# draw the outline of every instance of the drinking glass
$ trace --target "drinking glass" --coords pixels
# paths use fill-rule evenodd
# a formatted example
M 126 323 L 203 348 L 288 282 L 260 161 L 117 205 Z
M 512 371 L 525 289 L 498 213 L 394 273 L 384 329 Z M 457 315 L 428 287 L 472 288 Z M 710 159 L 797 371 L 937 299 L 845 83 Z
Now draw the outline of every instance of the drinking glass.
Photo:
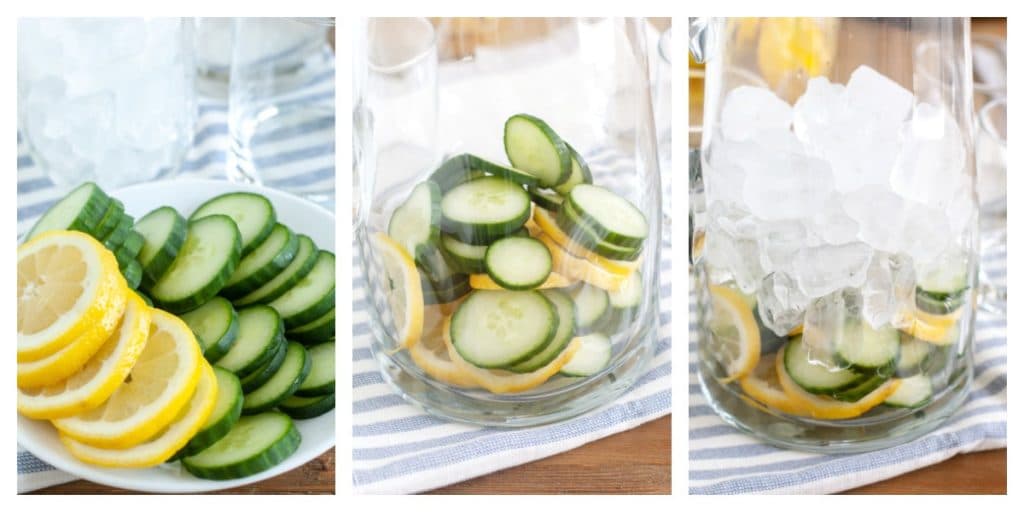
M 976 131 L 978 189 L 981 217 L 981 254 L 1005 254 L 1007 237 L 1007 162 L 1006 158 L 1007 146 L 1007 101 L 1004 96 L 988 102 L 978 111 Z M 1004 276 L 1000 277 L 991 275 L 985 271 L 985 266 L 981 264 L 979 307 L 991 311 L 1006 314 L 1007 289 Z
M 409 159 L 385 164 L 382 157 L 360 161 L 361 206 L 357 218 L 357 241 L 360 251 L 360 269 L 366 277 L 366 298 L 355 307 L 369 311 L 373 353 L 385 380 L 405 399 L 435 415 L 475 424 L 513 427 L 543 424 L 574 416 L 612 401 L 631 386 L 641 374 L 655 350 L 654 338 L 658 323 L 658 268 L 661 234 L 661 192 L 644 21 L 636 19 L 508 18 L 458 18 L 432 20 L 436 29 L 437 128 L 427 153 L 437 153 L 438 161 L 424 168 L 423 159 Z M 451 263 L 447 280 L 472 284 L 450 296 L 434 278 L 432 262 L 402 249 L 403 254 L 416 259 L 417 285 L 424 299 L 410 303 L 395 299 L 398 287 L 377 241 L 395 232 L 391 217 L 415 187 L 431 177 L 436 165 L 461 161 L 450 157 L 466 153 L 508 167 L 503 141 L 505 119 L 521 112 L 541 118 L 588 164 L 594 184 L 608 189 L 638 208 L 649 228 L 633 263 L 618 262 L 602 282 L 596 272 L 585 276 L 567 266 L 568 257 L 553 263 L 552 270 L 571 276 L 550 281 L 561 291 L 576 293 L 585 288 L 598 299 L 619 288 L 628 279 L 638 285 L 635 307 L 607 313 L 592 334 L 608 336 L 613 350 L 605 366 L 586 377 L 476 369 L 466 371 L 466 364 L 454 364 L 444 341 L 443 322 L 476 292 L 486 274 L 468 276 L 465 268 Z M 374 142 L 379 151 L 387 140 L 408 140 L 393 124 L 377 122 L 393 111 L 410 112 L 412 125 L 421 126 L 420 115 L 433 110 L 435 97 L 428 93 L 390 97 L 371 88 L 382 87 L 370 48 L 369 91 L 373 132 L 356 140 L 361 155 Z M 423 308 L 422 335 L 403 347 L 394 318 L 411 311 Z M 555 224 L 537 227 L 555 214 L 551 205 L 534 207 L 524 233 L 538 238 Z M 562 244 L 573 247 L 573 261 L 588 255 L 569 236 L 548 249 L 567 256 Z M 423 252 L 451 262 L 448 244 L 442 250 L 434 239 Z M 531 381 L 530 385 L 504 387 L 510 380 Z M 573 353 L 561 352 L 557 360 L 564 362 Z M 558 370 L 553 361 L 544 368 Z M 404 67 L 411 74 L 418 65 Z M 584 335 L 582 323 L 576 335 Z
M 18 126 L 33 159 L 57 186 L 68 187 L 90 180 L 108 188 L 165 177 L 177 172 L 192 141 L 197 112 L 191 20 L 178 18 L 24 18 L 18 24 Z
M 978 206 L 975 189 L 972 88 L 968 20 L 956 18 L 814 19 L 806 18 L 735 18 L 708 20 L 703 36 L 706 67 L 701 155 L 703 212 L 693 212 L 704 246 L 695 255 L 700 383 L 712 407 L 732 425 L 779 446 L 834 453 L 872 450 L 906 441 L 936 428 L 964 402 L 971 380 L 978 255 Z

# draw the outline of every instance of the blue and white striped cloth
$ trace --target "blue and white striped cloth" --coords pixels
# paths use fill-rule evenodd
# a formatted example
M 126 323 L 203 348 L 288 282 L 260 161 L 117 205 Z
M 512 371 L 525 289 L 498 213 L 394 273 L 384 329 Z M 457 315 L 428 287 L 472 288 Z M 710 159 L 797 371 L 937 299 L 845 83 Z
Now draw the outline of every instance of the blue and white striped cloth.
M 333 116 L 325 114 L 322 118 L 269 133 L 260 142 L 260 152 L 257 156 L 257 166 L 270 172 L 275 179 L 265 181 L 263 185 L 306 196 L 333 211 L 335 199 L 335 125 Z M 226 179 L 227 152 L 230 146 L 227 123 L 227 107 L 223 101 L 200 99 L 194 143 L 185 160 L 180 177 Z M 47 177 L 44 170 L 34 165 L 20 132 L 18 138 L 18 194 L 17 233 L 20 238 L 49 207 L 67 191 L 57 188 Z M 56 469 L 19 447 L 17 456 L 18 492 L 22 493 L 70 481 L 77 478 Z M 291 101 L 319 101 L 334 97 L 334 72 L 333 67 L 314 77 Z
M 855 455 L 822 455 L 783 449 L 764 444 L 724 423 L 708 405 L 697 379 L 696 324 L 691 320 L 689 354 L 689 490 L 691 494 L 817 494 L 834 493 L 887 479 L 942 461 L 960 453 L 1005 447 L 1007 443 L 1007 367 L 1006 316 L 978 311 L 974 347 L 975 378 L 967 401 L 942 427 L 918 439 L 893 448 Z M 992 280 L 1006 286 L 1006 255 L 1005 250 L 983 257 L 983 270 Z M 690 319 L 696 319 L 694 296 L 690 296 Z
M 358 274 L 353 283 L 353 483 L 355 491 L 362 494 L 395 494 L 420 492 L 441 487 L 573 449 L 589 442 L 623 431 L 668 414 L 671 410 L 671 242 L 667 234 L 662 240 L 659 270 L 661 283 L 659 321 L 653 359 L 638 381 L 616 401 L 579 417 L 551 425 L 516 430 L 480 427 L 438 419 L 407 403 L 385 383 L 371 351 L 370 315 L 364 278 Z M 620 166 L 610 152 L 585 155 L 591 169 L 605 168 L 608 179 L 636 168 Z M 358 255 L 353 263 L 359 269 Z

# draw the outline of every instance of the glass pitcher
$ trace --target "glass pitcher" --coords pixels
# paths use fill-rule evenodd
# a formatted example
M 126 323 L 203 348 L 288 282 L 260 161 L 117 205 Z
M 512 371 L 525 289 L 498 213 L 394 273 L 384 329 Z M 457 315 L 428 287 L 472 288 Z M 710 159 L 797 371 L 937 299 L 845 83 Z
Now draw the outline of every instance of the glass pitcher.
M 908 18 L 896 19 L 731 18 L 698 20 L 691 26 L 694 44 L 706 64 L 700 174 L 690 183 L 696 193 L 693 240 L 697 298 L 699 378 L 705 396 L 726 422 L 776 445 L 833 453 L 864 451 L 897 444 L 936 428 L 964 402 L 972 376 L 972 346 L 976 301 L 978 218 L 972 136 L 972 86 L 967 19 Z
M 366 288 L 356 292 L 356 308 L 368 310 L 373 353 L 384 378 L 402 397 L 435 415 L 475 424 L 514 427 L 542 424 L 574 416 L 613 400 L 638 380 L 656 349 L 662 206 L 644 22 L 636 19 L 508 18 L 429 19 L 430 34 L 387 37 L 388 26 L 424 27 L 428 20 L 368 20 L 365 45 L 364 98 L 356 98 L 359 201 L 356 236 Z M 627 232 L 597 231 L 622 220 L 631 219 Z M 600 200 L 568 208 L 570 200 L 592 194 Z M 548 159 L 542 166 L 530 158 L 535 151 Z M 400 47 L 374 47 L 389 42 L 401 41 Z M 407 123 L 394 122 L 404 111 Z M 497 215 L 496 203 L 509 208 Z

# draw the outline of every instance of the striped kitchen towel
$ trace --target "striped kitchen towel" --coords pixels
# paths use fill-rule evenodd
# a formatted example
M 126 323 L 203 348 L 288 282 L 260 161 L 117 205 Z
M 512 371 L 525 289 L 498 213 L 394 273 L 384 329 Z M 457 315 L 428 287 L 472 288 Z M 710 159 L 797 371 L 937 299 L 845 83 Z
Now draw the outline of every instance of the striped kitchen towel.
M 353 483 L 355 491 L 362 494 L 394 494 L 426 491 L 566 451 L 603 437 L 630 429 L 671 412 L 671 241 L 666 235 L 662 241 L 659 267 L 660 285 L 659 327 L 656 336 L 653 360 L 636 383 L 620 399 L 581 416 L 547 426 L 519 429 L 485 428 L 439 419 L 406 402 L 385 383 L 372 353 L 369 305 L 363 273 L 358 270 L 353 285 L 353 455 Z M 585 154 L 597 183 L 608 183 L 635 170 L 608 152 Z M 357 255 L 353 267 L 360 269 Z
M 333 211 L 335 198 L 335 147 L 334 116 L 325 112 L 318 118 L 267 133 L 260 142 L 260 151 L 256 156 L 258 168 L 267 169 L 273 179 L 265 180 L 264 185 L 304 196 Z M 223 101 L 200 99 L 198 116 L 193 146 L 186 157 L 180 177 L 199 178 L 226 179 L 227 152 L 230 146 L 227 124 L 227 107 Z M 47 177 L 45 171 L 34 164 L 20 132 L 18 138 L 18 203 L 17 230 L 19 239 L 49 207 L 68 190 L 58 189 Z M 77 478 L 58 470 L 19 447 L 17 457 L 18 492 L 22 493 L 70 481 Z M 312 78 L 290 101 L 320 101 L 334 96 L 334 72 L 333 67 Z
M 690 298 L 689 403 L 689 491 L 693 494 L 741 494 L 745 493 L 812 494 L 834 493 L 880 481 L 942 461 L 960 453 L 1005 447 L 1007 443 L 1007 368 L 1006 317 L 978 310 L 974 348 L 974 379 L 970 393 L 964 405 L 940 428 L 918 439 L 892 448 L 856 455 L 821 455 L 778 448 L 764 444 L 724 423 L 709 406 L 701 391 L 697 376 L 696 327 L 696 308 L 692 293 Z M 981 269 L 994 282 L 1006 286 L 1006 254 L 1004 250 L 984 255 Z

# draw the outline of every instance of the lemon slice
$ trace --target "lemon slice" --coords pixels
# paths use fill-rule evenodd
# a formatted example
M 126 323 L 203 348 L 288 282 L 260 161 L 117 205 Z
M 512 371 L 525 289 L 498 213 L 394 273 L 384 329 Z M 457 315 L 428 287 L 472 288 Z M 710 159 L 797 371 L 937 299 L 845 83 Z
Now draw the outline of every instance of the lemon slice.
M 19 247 L 17 273 L 17 324 L 18 330 L 17 353 L 19 362 L 40 360 L 56 353 L 73 343 L 80 343 L 82 347 L 93 347 L 93 353 L 114 331 L 124 310 L 128 288 L 113 254 L 90 236 L 82 233 L 69 231 L 52 231 L 39 236 Z
M 632 261 L 616 260 L 597 254 L 577 243 L 560 228 L 551 213 L 541 208 L 535 208 L 532 219 L 527 222 L 526 227 L 534 236 L 539 232 L 543 232 L 570 254 L 576 257 L 587 261 L 609 273 L 626 276 L 634 272 L 642 264 L 642 257 Z
M 614 292 L 620 289 L 632 274 L 620 274 L 609 272 L 603 268 L 594 264 L 590 261 L 578 258 L 568 253 L 543 231 L 536 238 L 547 246 L 552 258 L 552 269 L 572 280 L 583 281 L 607 291 Z
M 909 326 L 901 330 L 915 338 L 942 346 L 950 345 L 957 340 L 959 331 L 959 320 L 962 314 L 962 307 L 946 315 L 936 315 L 915 309 Z
M 496 282 L 487 274 L 472 274 L 468 277 L 471 288 L 479 290 L 504 290 L 504 288 Z M 552 271 L 545 281 L 534 289 L 565 288 L 573 283 L 564 276 Z
M 779 350 L 775 358 L 776 373 L 779 383 L 787 396 L 803 409 L 802 415 L 818 419 L 847 419 L 856 417 L 881 404 L 893 393 L 899 388 L 899 379 L 890 379 L 856 402 L 845 402 L 829 397 L 812 394 L 800 387 L 785 371 L 784 350 Z
M 769 18 L 761 19 L 759 25 L 757 56 L 758 66 L 764 78 L 773 88 L 805 82 L 809 78 L 826 74 L 830 71 L 835 50 L 834 35 L 827 21 L 810 18 L 793 17 L 789 18 Z
M 85 443 L 104 448 L 128 448 L 149 439 L 169 425 L 177 416 L 192 395 L 201 372 L 203 361 L 198 342 L 183 320 L 163 311 L 154 309 L 148 337 L 144 348 L 128 377 L 102 406 L 74 416 L 52 420 L 54 425 L 64 434 Z
M 753 370 L 757 363 L 760 355 L 760 334 L 751 309 L 743 296 L 733 289 L 717 285 L 711 285 L 712 309 L 709 327 L 712 338 L 713 348 L 716 358 L 728 374 L 719 381 L 724 384 L 743 377 Z
M 387 294 L 388 301 L 397 331 L 395 339 L 399 347 L 406 348 L 418 340 L 423 332 L 424 302 L 420 281 L 419 272 L 413 260 L 403 247 L 383 233 L 376 233 L 371 241 L 375 251 L 382 261 L 385 272 L 392 285 Z
M 458 387 L 476 387 L 476 381 L 450 358 L 443 337 L 442 329 L 448 322 L 442 321 L 436 331 L 425 335 L 418 343 L 414 343 L 409 349 L 409 355 L 413 362 L 432 378 Z
M 28 417 L 38 419 L 50 419 L 75 415 L 97 407 L 110 397 L 128 375 L 144 348 L 149 332 L 151 320 L 151 310 L 133 291 L 129 295 L 127 307 L 117 330 L 88 362 L 69 377 L 57 383 L 43 387 L 19 388 L 17 404 L 19 412 Z M 23 366 L 37 363 L 19 363 L 19 380 Z
M 739 380 L 740 387 L 748 396 L 771 409 L 788 414 L 799 415 L 806 415 L 806 411 L 799 402 L 788 395 L 780 385 L 776 365 L 776 355 L 763 355 L 752 371 Z
M 200 376 L 189 401 L 170 424 L 158 434 L 142 443 L 126 449 L 99 448 L 82 442 L 66 435 L 60 434 L 61 440 L 74 457 L 88 463 L 108 467 L 131 468 L 151 467 L 163 463 L 188 443 L 204 424 L 214 409 L 218 392 L 217 382 L 213 369 L 208 363 L 202 361 Z
M 579 338 L 574 338 L 556 358 L 546 365 L 532 372 L 520 374 L 502 370 L 481 369 L 464 360 L 458 353 L 451 340 L 449 327 L 451 319 L 447 318 L 443 328 L 443 341 L 448 353 L 449 358 L 462 373 L 474 381 L 476 385 L 496 394 L 505 394 L 525 391 L 541 385 L 565 366 L 580 348 L 582 343 Z

